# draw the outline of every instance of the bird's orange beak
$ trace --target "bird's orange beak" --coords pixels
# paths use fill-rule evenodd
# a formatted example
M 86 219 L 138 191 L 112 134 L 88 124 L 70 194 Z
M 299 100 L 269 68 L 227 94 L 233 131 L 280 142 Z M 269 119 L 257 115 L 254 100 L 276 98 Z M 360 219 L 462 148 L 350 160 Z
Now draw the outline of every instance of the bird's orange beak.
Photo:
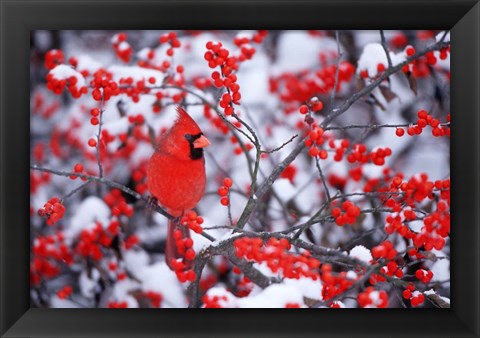
M 208 146 L 211 144 L 210 142 L 205 136 L 201 135 L 198 139 L 196 139 L 193 143 L 194 148 L 203 148 Z

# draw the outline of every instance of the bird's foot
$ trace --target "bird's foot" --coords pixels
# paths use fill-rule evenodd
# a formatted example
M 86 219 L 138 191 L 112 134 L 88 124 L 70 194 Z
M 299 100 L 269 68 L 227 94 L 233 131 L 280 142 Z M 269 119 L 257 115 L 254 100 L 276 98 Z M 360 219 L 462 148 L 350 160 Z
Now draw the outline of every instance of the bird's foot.
M 147 198 L 147 202 L 146 200 L 147 206 L 148 208 L 153 210 L 154 208 L 158 206 L 158 199 L 156 197 L 150 196 L 148 197 Z

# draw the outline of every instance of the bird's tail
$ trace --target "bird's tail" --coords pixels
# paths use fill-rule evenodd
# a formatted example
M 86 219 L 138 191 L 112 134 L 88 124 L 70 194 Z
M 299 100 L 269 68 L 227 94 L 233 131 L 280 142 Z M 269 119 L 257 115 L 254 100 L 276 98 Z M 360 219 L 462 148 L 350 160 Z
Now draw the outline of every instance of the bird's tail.
M 186 270 L 190 269 L 192 265 L 192 261 L 185 258 L 185 248 L 182 244 L 186 239 L 191 237 L 189 227 L 181 224 L 179 218 L 172 220 L 168 220 L 168 231 L 166 243 L 166 248 L 165 252 L 166 258 L 166 262 L 171 270 L 176 270 L 173 265 L 171 261 L 181 259 L 184 265 Z

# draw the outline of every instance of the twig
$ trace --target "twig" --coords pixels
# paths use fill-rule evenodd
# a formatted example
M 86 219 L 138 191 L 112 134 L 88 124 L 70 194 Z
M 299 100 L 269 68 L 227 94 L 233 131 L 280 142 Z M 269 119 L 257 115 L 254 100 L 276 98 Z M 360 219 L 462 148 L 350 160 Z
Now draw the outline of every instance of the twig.
M 298 137 L 298 134 L 292 136 L 289 140 L 285 142 L 281 145 L 278 147 L 271 150 L 264 150 L 260 151 L 263 153 L 267 153 L 270 154 L 276 152 L 280 150 L 290 143 L 297 137 Z
M 392 61 L 386 44 L 386 40 L 384 35 L 384 31 L 382 30 L 380 30 L 381 42 L 383 48 L 385 52 L 387 59 L 389 69 L 390 68 L 392 67 Z
M 97 140 L 96 149 L 96 156 L 99 172 L 99 177 L 102 178 L 103 176 L 103 169 L 100 158 L 100 150 L 101 134 L 103 121 L 102 120 L 103 112 L 104 112 L 103 108 L 104 100 L 104 95 L 102 90 L 102 97 L 100 103 L 99 121 L 98 128 Z
M 89 181 L 85 182 L 79 186 L 72 190 L 60 199 L 60 203 L 64 204 L 63 203 L 63 201 L 74 195 L 76 193 L 88 186 L 92 181 L 91 180 L 87 180 Z
M 404 128 L 408 127 L 412 125 L 412 123 L 406 123 L 404 124 L 384 124 L 380 125 L 376 124 L 366 125 L 359 125 L 337 126 L 333 126 L 324 128 L 325 131 L 330 130 L 338 130 L 359 129 L 368 129 L 389 128 Z M 450 126 L 450 122 L 447 122 L 443 123 L 438 124 L 441 126 Z
M 316 164 L 317 170 L 318 168 L 319 175 L 325 191 L 327 198 L 327 202 L 330 202 L 331 198 L 329 190 L 327 186 L 325 178 L 319 162 L 320 162 L 318 158 L 315 158 Z
M 334 106 L 334 102 L 338 85 L 339 79 L 339 67 L 340 61 L 343 55 L 340 48 L 339 33 L 338 29 L 335 32 L 337 47 L 337 58 L 336 65 L 335 80 L 334 85 L 331 92 L 330 101 L 330 107 L 333 108 Z

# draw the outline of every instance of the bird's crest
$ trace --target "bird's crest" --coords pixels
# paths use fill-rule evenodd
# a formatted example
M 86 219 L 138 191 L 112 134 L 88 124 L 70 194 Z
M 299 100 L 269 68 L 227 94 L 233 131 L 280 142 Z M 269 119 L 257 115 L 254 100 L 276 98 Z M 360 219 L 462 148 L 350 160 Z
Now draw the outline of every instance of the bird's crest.
M 186 110 L 179 106 L 176 106 L 177 116 L 177 118 L 175 122 L 175 126 L 180 127 L 184 130 L 189 132 L 190 134 L 194 134 L 201 133 L 201 130 L 197 124 L 186 111 Z

